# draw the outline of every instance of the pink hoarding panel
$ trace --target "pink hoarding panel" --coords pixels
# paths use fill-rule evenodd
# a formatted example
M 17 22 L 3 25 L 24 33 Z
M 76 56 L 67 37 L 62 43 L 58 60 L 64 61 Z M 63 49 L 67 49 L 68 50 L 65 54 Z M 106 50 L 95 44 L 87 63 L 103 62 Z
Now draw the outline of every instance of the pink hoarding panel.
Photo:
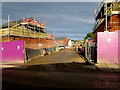
M 118 34 L 120 34 L 120 30 L 113 32 L 98 32 L 98 39 L 97 37 L 98 41 L 97 48 L 98 46 L 97 51 L 97 57 L 98 63 L 114 64 L 120 64 L 118 61 L 119 60 L 118 57 L 119 59 L 118 51 L 120 51 L 120 48 L 117 47 L 120 45 L 120 41 L 118 44 Z
M 1 43 L 2 45 L 1 49 L 2 53 L 2 62 L 0 62 L 1 63 L 11 63 L 24 62 L 24 41 L 13 41 L 9 42 L 5 42 Z
M 118 32 L 118 62 L 120 65 L 120 29 Z
M 0 62 L 2 62 L 2 43 L 0 43 Z

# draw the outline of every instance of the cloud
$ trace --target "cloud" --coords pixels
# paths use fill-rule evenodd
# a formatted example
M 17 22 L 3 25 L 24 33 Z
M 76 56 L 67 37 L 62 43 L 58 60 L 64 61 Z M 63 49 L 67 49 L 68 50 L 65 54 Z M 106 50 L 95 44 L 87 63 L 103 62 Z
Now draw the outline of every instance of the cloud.
M 2 19 L 2 23 L 4 24 L 8 22 L 8 20 L 6 19 Z
M 93 1 L 89 0 L 73 0 L 75 1 L 71 0 L 19 0 L 21 1 L 17 0 L 2 0 L 2 2 L 100 2 L 100 0 L 91 0 Z
M 54 33 L 58 35 L 59 34 L 63 35 L 62 34 L 66 36 L 85 36 L 87 34 L 77 33 L 68 33 L 60 32 L 58 33 L 59 32 Z
M 11 21 L 18 19 L 26 18 L 29 14 L 29 17 L 31 17 L 35 16 L 38 21 L 42 22 L 47 21 L 46 27 L 46 31 L 49 33 L 53 34 L 54 31 L 55 36 L 65 36 L 73 38 L 77 38 L 78 37 L 79 39 L 84 37 L 84 35 L 91 31 L 94 24 L 94 17 L 93 12 L 94 8 L 96 5 L 96 3 L 86 3 L 82 2 L 78 3 L 72 2 L 74 3 L 66 2 L 67 3 L 59 2 L 50 3 L 42 2 L 38 3 L 32 2 L 33 3 L 28 2 L 28 3 L 23 2 L 19 3 L 9 3 L 5 2 L 4 4 L 3 2 L 3 13 L 2 13 L 4 17 L 3 18 L 3 22 L 7 22 L 7 16 L 9 13 Z
M 78 37 L 80 38 L 76 37 L 73 37 L 69 39 L 76 40 L 83 40 L 85 39 Z
M 85 36 L 85 34 L 77 33 L 64 33 L 68 36 Z
M 67 21 L 72 22 L 80 23 L 89 24 L 93 24 L 94 23 L 94 19 L 85 17 L 83 18 L 84 17 L 79 18 L 81 17 L 70 17 L 72 16 L 65 18 Z
M 58 32 L 54 33 L 54 36 L 57 37 L 66 37 L 70 38 L 74 40 L 83 40 L 83 39 L 86 35 L 87 34 L 77 33 L 65 33 L 61 32 L 57 33 Z
M 17 15 L 15 16 L 19 16 L 23 17 L 28 15 L 34 17 L 32 16 L 36 16 L 36 18 L 41 20 L 42 21 L 46 20 L 50 23 L 48 24 L 54 23 L 52 24 L 66 25 L 71 23 L 72 24 L 81 23 L 88 24 L 92 24 L 94 23 L 94 19 L 91 19 L 94 17 L 90 16 L 92 14 L 87 15 L 87 14 L 89 10 L 86 13 L 85 10 L 89 8 L 87 8 L 85 3 L 81 4 L 83 3 L 71 3 L 73 4 L 69 3 L 38 3 L 40 4 L 36 3 L 22 3 L 20 4 L 18 3 L 15 5 L 16 4 L 12 4 L 14 7 L 10 7 L 12 6 L 10 4 L 6 4 L 2 7 L 9 7 L 6 9 L 12 9 L 8 11 L 8 13 L 12 13 L 9 11 L 11 11 Z M 23 13 L 16 13 L 17 12 L 19 11 L 21 12 L 25 12 Z M 7 12 L 3 11 L 3 14 Z M 35 7 L 30 7 L 33 5 Z M 17 8 L 13 8 L 15 7 L 16 7 Z M 47 4 L 47 8 L 46 6 Z M 4 11 L 4 8 L 3 9 Z

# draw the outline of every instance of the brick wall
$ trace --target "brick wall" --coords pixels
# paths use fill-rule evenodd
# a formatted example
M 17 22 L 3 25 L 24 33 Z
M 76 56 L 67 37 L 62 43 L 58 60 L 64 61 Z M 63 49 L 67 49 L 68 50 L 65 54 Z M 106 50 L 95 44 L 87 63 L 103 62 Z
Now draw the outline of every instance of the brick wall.
M 65 38 L 62 40 L 56 40 L 58 44 L 59 42 L 59 46 L 68 46 L 68 40 L 69 39 Z
M 35 49 L 47 48 L 54 47 L 54 41 L 52 39 L 48 39 L 36 38 L 20 37 L 2 37 L 2 42 L 15 41 L 23 40 L 25 44 L 25 46 L 26 48 Z
M 108 20 L 108 26 L 107 24 L 108 30 L 109 32 L 113 32 L 119 30 L 120 30 L 120 15 L 114 15 L 110 17 L 110 20 Z M 94 33 L 95 37 L 94 38 L 96 42 L 97 40 L 97 32 L 104 32 L 106 30 L 105 23 L 102 23 Z

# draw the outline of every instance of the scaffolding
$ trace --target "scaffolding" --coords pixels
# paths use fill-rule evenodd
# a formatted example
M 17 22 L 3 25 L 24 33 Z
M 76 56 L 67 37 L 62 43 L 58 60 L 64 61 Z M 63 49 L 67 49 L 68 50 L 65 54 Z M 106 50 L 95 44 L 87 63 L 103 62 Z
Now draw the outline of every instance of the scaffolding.
M 6 36 L 10 37 L 11 36 L 27 37 L 34 38 L 40 38 L 53 39 L 50 34 L 47 34 L 44 29 L 45 29 L 44 25 L 40 25 L 42 24 L 44 24 L 37 21 L 35 21 L 35 20 L 30 22 L 30 23 L 25 21 L 27 21 L 27 18 L 26 20 L 17 22 L 17 20 L 9 23 L 8 21 L 8 23 L 5 28 L 4 26 L 1 30 L 0 28 L 0 35 L 1 37 Z
M 105 2 L 107 3 L 104 2 L 103 4 L 103 2 L 99 5 L 101 5 L 97 11 L 96 16 L 96 23 L 93 29 L 94 32 L 98 27 L 99 29 L 99 25 L 100 26 L 104 23 L 105 25 L 105 21 L 107 26 L 106 29 L 112 27 L 119 27 L 120 25 L 119 19 L 120 20 L 119 18 L 120 12 L 120 2 Z M 118 19 L 114 20 L 116 19 L 112 17 L 116 16 L 114 15 L 118 15 L 119 16 L 115 18 L 118 18 Z

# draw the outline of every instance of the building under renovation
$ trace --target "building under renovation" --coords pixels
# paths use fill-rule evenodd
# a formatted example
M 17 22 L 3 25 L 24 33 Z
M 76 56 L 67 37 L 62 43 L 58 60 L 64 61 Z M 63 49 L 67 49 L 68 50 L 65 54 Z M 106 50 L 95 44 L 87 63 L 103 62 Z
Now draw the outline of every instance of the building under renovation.
M 113 32 L 119 30 L 120 30 L 120 1 L 119 0 L 113 1 L 115 0 L 108 1 L 110 0 L 106 0 L 102 2 L 101 2 L 98 9 L 96 10 L 95 21 L 96 19 L 96 24 L 93 29 L 93 31 L 95 38 L 94 36 L 95 40 L 96 42 L 97 40 L 97 32 L 102 32 L 106 31 Z
M 2 25 L 2 29 L 0 29 L 0 38 L 3 40 L 0 42 L 4 43 L 5 42 L 20 41 L 24 41 L 26 53 L 28 59 L 32 58 L 40 54 L 41 53 L 43 53 L 43 51 L 41 52 L 42 49 L 46 50 L 45 49 L 53 48 L 54 46 L 54 44 L 53 35 L 51 35 L 47 33 L 46 34 L 45 28 L 46 28 L 44 23 L 39 22 L 34 18 L 25 18 L 23 19 L 9 22 L 6 24 Z
M 118 66 L 119 63 L 120 65 L 120 52 L 119 54 L 120 50 L 120 46 L 119 48 L 120 44 L 119 38 L 120 30 L 120 0 L 101 0 L 103 1 L 99 3 L 99 6 L 97 10 L 96 9 L 95 17 L 95 21 L 96 21 L 95 25 L 93 29 L 93 35 L 95 35 L 91 38 L 86 40 L 85 47 L 85 56 L 89 62 L 101 63 L 104 64 L 102 63 L 109 64 L 116 64 Z

